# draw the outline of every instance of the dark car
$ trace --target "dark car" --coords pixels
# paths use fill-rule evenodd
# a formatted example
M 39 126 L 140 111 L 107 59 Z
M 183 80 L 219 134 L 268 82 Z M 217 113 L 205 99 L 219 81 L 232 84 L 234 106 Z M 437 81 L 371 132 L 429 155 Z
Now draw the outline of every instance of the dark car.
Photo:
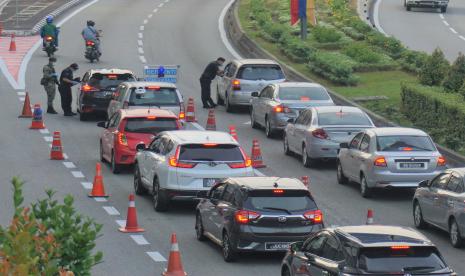
M 77 109 L 80 114 L 80 120 L 83 121 L 87 120 L 90 114 L 95 113 L 99 113 L 106 114 L 107 108 L 118 85 L 123 82 L 133 81 L 137 80 L 132 71 L 120 69 L 93 69 L 86 72 L 78 89 L 77 105 Z
M 348 226 L 324 229 L 314 234 L 304 242 L 299 242 L 292 244 L 282 263 L 281 276 L 304 275 L 320 276 L 325 275 L 331 276 L 374 275 L 380 276 L 395 275 L 448 275 L 453 276 L 458 275 L 449 268 L 435 245 L 424 236 L 410 228 L 393 226 L 364 225 L 360 226 Z
M 307 187 L 299 180 L 290 178 L 268 177 L 240 177 L 225 179 L 212 187 L 206 198 L 202 199 L 196 209 L 196 231 L 198 240 L 203 240 L 207 237 L 214 242 L 222 246 L 224 260 L 228 262 L 234 260 L 240 252 L 248 251 L 269 252 L 287 251 L 292 242 L 305 240 L 310 234 L 323 228 L 323 217 Z

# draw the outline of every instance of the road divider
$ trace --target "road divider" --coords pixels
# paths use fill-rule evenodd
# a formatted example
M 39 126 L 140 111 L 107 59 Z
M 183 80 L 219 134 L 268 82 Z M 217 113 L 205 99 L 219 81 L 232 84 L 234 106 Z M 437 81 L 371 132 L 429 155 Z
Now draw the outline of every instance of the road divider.
M 88 196 L 91 197 L 101 197 L 105 198 L 110 196 L 109 195 L 105 193 L 104 183 L 103 180 L 103 176 L 101 172 L 101 164 L 98 162 L 97 161 L 96 168 L 96 174 L 94 178 L 92 191 L 91 192 Z
M 137 215 L 137 213 L 135 203 L 135 198 L 134 194 L 130 194 L 129 197 L 129 204 L 127 212 L 127 217 L 126 224 L 124 227 L 120 227 L 118 230 L 121 232 L 126 233 L 134 233 L 143 232 L 146 230 L 138 226 Z
M 180 253 L 176 233 L 173 233 L 171 237 L 171 248 L 168 262 L 168 266 L 162 274 L 162 276 L 187 276 L 187 274 L 184 270 L 182 265 Z

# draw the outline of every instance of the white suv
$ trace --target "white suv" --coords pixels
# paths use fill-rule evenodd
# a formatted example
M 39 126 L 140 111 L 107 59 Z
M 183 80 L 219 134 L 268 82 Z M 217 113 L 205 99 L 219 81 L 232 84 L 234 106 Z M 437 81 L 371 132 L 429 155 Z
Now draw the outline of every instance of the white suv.
M 163 211 L 167 210 L 169 203 L 172 199 L 195 199 L 199 191 L 208 191 L 217 181 L 229 177 L 253 176 L 254 172 L 251 166 L 251 161 L 237 142 L 228 133 L 212 131 L 189 131 L 169 131 L 160 133 L 147 148 L 143 143 L 137 146 L 138 152 L 136 156 L 134 175 L 134 186 L 136 194 L 143 194 L 150 191 L 153 196 L 153 203 L 156 211 Z

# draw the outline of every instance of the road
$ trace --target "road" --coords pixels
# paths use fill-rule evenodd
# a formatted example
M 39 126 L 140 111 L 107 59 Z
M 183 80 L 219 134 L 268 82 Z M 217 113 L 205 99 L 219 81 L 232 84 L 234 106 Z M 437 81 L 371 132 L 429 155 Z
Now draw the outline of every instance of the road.
M 407 46 L 412 49 L 425 51 L 431 53 L 434 49 L 438 47 L 442 49 L 449 60 L 453 61 L 457 56 L 459 52 L 465 52 L 465 22 L 463 19 L 465 15 L 465 1 L 450 1 L 447 12 L 443 14 L 436 10 L 427 8 L 419 9 L 413 8 L 411 12 L 407 12 L 404 7 L 402 1 L 398 0 L 394 1 L 388 0 L 378 0 L 379 4 L 379 23 L 381 27 L 386 33 L 399 39 Z
M 139 224 L 146 229 L 144 237 L 150 245 L 138 245 L 127 235 L 119 233 L 115 221 L 125 219 L 128 193 L 133 192 L 131 171 L 114 176 L 105 165 L 103 170 L 106 187 L 111 196 L 108 202 L 101 203 L 87 198 L 80 183 L 92 180 L 95 164 L 98 160 L 98 138 L 101 131 L 94 122 L 81 122 L 76 118 L 65 117 L 61 115 L 46 116 L 46 125 L 50 131 L 62 130 L 64 149 L 76 169 L 68 169 L 59 162 L 46 161 L 48 154 L 48 148 L 41 134 L 26 130 L 30 120 L 16 121 L 19 103 L 15 92 L 6 86 L 6 82 L 2 78 L 0 86 L 7 107 L 0 109 L 0 124 L 11 131 L 0 142 L 7 158 L 0 159 L 1 182 L 5 184 L 12 175 L 21 174 L 29 183 L 26 190 L 27 198 L 35 198 L 46 187 L 51 187 L 60 191 L 59 196 L 68 193 L 75 195 L 77 209 L 104 224 L 103 236 L 98 240 L 98 249 L 104 251 L 104 262 L 95 267 L 92 275 L 159 275 L 167 264 L 158 258 L 152 260 L 145 252 L 157 252 L 167 260 L 170 246 L 169 237 L 171 232 L 177 233 L 185 270 L 191 275 L 278 275 L 281 255 L 244 255 L 237 263 L 225 263 L 222 259 L 220 248 L 210 242 L 199 243 L 195 238 L 193 204 L 181 204 L 169 212 L 160 214 L 153 211 L 150 197 L 136 197 Z M 184 96 L 199 98 L 199 87 L 198 78 L 206 63 L 219 56 L 232 58 L 220 38 L 218 27 L 218 16 L 229 0 L 139 0 L 129 2 L 125 0 L 101 0 L 62 25 L 60 49 L 56 68 L 60 70 L 73 62 L 79 62 L 81 74 L 91 68 L 129 68 L 140 74 L 144 58 L 148 64 L 180 64 L 182 69 L 179 87 Z M 240 141 L 246 149 L 250 150 L 253 137 L 259 139 L 267 168 L 261 171 L 268 175 L 298 177 L 309 174 L 311 182 L 310 188 L 324 214 L 327 225 L 339 225 L 360 224 L 365 222 L 367 208 L 373 208 L 377 223 L 412 227 L 410 192 L 382 192 L 372 199 L 362 199 L 356 186 L 341 186 L 337 183 L 334 163 L 325 163 L 315 169 L 305 169 L 297 158 L 284 156 L 281 139 L 267 139 L 262 131 L 251 129 L 247 111 L 227 114 L 221 106 L 215 113 L 219 130 L 226 130 L 229 124 L 236 125 Z M 83 45 L 79 34 L 87 19 L 95 19 L 98 28 L 104 30 L 102 42 L 103 55 L 100 64 L 89 64 L 83 58 Z M 33 102 L 46 103 L 45 93 L 39 85 L 41 68 L 47 62 L 44 53 L 39 50 L 32 57 L 26 74 L 26 88 L 31 94 Z M 446 234 L 433 230 L 423 232 L 437 244 L 451 266 L 461 274 L 465 274 L 464 250 L 453 249 L 449 244 Z M 205 125 L 207 114 L 197 100 L 196 107 L 199 123 Z M 111 206 L 117 209 L 121 215 L 109 216 L 101 206 Z M 0 193 L 0 207 L 7 208 L 9 193 Z M 70 171 L 81 171 L 85 179 L 73 177 Z M 3 211 L 0 220 L 3 225 L 8 220 Z M 58 98 L 55 107 L 60 111 Z

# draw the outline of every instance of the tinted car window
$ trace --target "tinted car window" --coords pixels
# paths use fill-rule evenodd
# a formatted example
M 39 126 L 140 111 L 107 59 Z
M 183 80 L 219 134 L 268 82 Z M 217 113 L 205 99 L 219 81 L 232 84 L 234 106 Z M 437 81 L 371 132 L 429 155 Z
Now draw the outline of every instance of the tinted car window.
M 450 174 L 448 173 L 443 173 L 438 176 L 431 181 L 431 187 L 435 188 L 444 189 L 446 186 L 450 177 Z
M 245 65 L 239 68 L 237 75 L 237 79 L 250 80 L 271 80 L 284 79 L 284 75 L 280 67 L 276 65 Z
M 161 140 L 161 138 L 157 138 L 153 141 L 152 142 L 149 147 L 150 150 L 156 153 L 160 153 L 162 143 L 161 145 L 162 138 Z
M 465 186 L 462 180 L 457 187 L 456 190 L 457 193 L 461 193 L 465 192 Z
M 323 100 L 329 100 L 330 98 L 327 92 L 324 88 L 320 87 L 280 87 L 279 90 L 278 98 L 282 100 L 293 100 L 302 101 Z
M 281 209 L 285 209 L 290 212 L 299 212 L 309 210 L 313 210 L 318 209 L 314 201 L 309 195 L 307 191 L 296 191 L 286 190 L 281 194 L 277 194 L 270 190 L 257 190 L 249 192 L 248 197 L 244 204 L 244 207 L 252 210 L 265 211 L 276 211 L 275 208 Z
M 388 247 L 386 248 L 371 248 L 363 249 L 359 257 L 359 268 L 369 272 L 398 272 L 405 273 L 414 272 L 419 273 L 415 271 L 415 267 L 424 267 L 420 272 L 430 272 L 446 268 L 446 266 L 439 256 L 434 248 L 426 247 L 414 247 L 407 249 L 392 249 Z
M 129 100 L 129 106 L 149 106 L 147 105 L 157 106 L 178 105 L 179 101 L 176 89 L 172 88 L 157 88 L 151 89 L 143 89 L 131 88 L 131 92 Z
M 327 236 L 323 234 L 324 235 L 319 235 L 319 236 L 313 239 L 309 242 L 305 248 L 305 251 L 311 253 L 315 255 L 320 255 L 321 253 L 321 251 L 327 238 Z
M 357 149 L 361 140 L 363 135 L 365 134 L 362 133 L 357 134 L 355 137 L 354 137 L 350 143 L 350 145 L 349 145 L 351 149 Z
M 369 150 L 370 141 L 370 137 L 367 135 L 365 135 L 362 140 L 360 144 L 360 150 L 363 152 L 368 152 Z
M 311 111 L 306 110 L 301 112 L 300 113 L 295 122 L 295 124 L 303 124 L 307 113 Z
M 372 124 L 366 115 L 362 113 L 356 112 L 344 112 L 337 111 L 339 112 L 326 112 L 318 114 L 318 124 L 321 125 L 356 125 L 371 126 Z
M 323 248 L 320 256 L 327 259 L 335 261 L 340 261 L 344 259 L 344 257 L 342 253 L 339 249 L 339 245 L 337 240 L 333 237 L 329 236 Z
M 156 134 L 163 131 L 174 130 L 179 129 L 176 119 L 172 118 L 158 118 L 154 119 L 146 118 L 127 118 L 126 120 L 125 131 L 135 133 L 145 133 Z
M 221 162 L 219 161 L 232 162 L 241 162 L 245 160 L 240 149 L 237 145 L 224 144 L 216 145 L 190 144 L 186 145 L 182 145 L 180 151 L 179 160 L 186 161 L 214 161 Z
M 378 136 L 377 141 L 377 147 L 378 151 L 434 151 L 436 150 L 431 140 L 428 136 Z
M 452 174 L 450 179 L 447 185 L 446 189 L 452 192 L 457 192 L 457 189 L 460 185 L 462 181 L 463 180 L 459 177 L 453 174 Z
M 222 198 L 224 199 L 222 200 L 232 203 L 234 198 L 234 188 L 230 183 L 226 188 Z
M 101 89 L 106 89 L 115 88 L 121 83 L 127 81 L 134 81 L 135 79 L 133 75 L 131 74 L 108 74 L 94 73 L 90 78 L 88 82 L 89 85 L 96 88 Z

